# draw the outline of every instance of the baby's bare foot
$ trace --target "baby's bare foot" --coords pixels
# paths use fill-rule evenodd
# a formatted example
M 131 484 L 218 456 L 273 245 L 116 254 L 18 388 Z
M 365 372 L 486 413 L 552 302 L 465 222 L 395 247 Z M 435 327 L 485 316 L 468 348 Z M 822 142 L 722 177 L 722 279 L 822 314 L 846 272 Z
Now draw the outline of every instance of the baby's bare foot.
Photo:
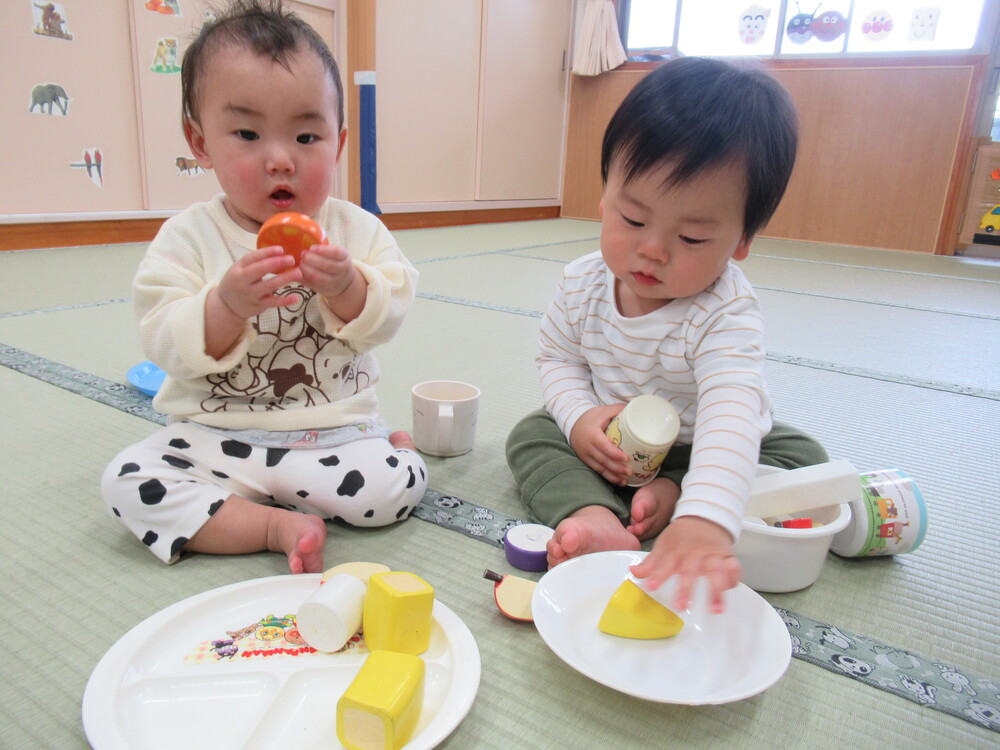
M 318 516 L 292 511 L 286 511 L 275 515 L 268 531 L 268 549 L 275 552 L 284 552 L 288 558 L 289 569 L 294 574 L 323 572 L 324 547 L 327 530 L 325 522 Z
M 390 434 L 388 439 L 393 448 L 417 451 L 411 437 L 406 431 L 397 431 Z
M 678 485 L 671 480 L 661 477 L 638 489 L 634 494 L 631 505 L 631 519 L 627 530 L 640 540 L 644 540 L 657 536 L 668 524 L 673 514 L 680 492 Z
M 592 506 L 581 509 L 559 523 L 552 538 L 547 545 L 547 560 L 550 568 L 569 559 L 593 552 L 612 550 L 639 550 L 639 540 L 624 527 L 619 519 L 608 509 L 601 506 Z

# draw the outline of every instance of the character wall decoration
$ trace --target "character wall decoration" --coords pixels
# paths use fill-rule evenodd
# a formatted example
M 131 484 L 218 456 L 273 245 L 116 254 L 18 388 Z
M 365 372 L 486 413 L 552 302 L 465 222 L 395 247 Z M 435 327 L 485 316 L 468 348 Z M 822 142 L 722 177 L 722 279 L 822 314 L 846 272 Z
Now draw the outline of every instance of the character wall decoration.
M 776 2 L 760 2 L 744 7 L 737 17 L 736 30 L 740 44 L 747 49 L 748 54 L 771 54 L 770 41 L 775 39 L 774 32 L 767 33 L 772 24 L 779 24 L 780 52 L 787 54 L 811 53 L 834 54 L 846 51 L 847 35 L 853 35 L 855 41 L 850 43 L 850 51 L 858 51 L 856 45 L 861 39 L 868 43 L 880 43 L 892 36 L 895 30 L 896 41 L 893 50 L 934 48 L 942 12 L 942 8 L 897 0 L 887 0 L 883 8 L 881 3 L 862 3 L 845 0 L 789 0 L 784 6 Z M 741 54 L 736 47 L 722 54 Z M 733 11 L 740 6 L 734 2 Z
M 180 0 L 138 0 L 147 11 L 164 17 L 163 23 L 157 22 L 157 27 L 162 26 L 164 31 L 171 31 L 171 34 L 158 37 L 153 46 L 149 71 L 156 74 L 175 75 L 180 74 L 182 54 L 177 33 L 177 24 L 170 21 L 184 17 Z M 174 160 L 176 168 L 175 176 L 189 177 L 207 173 L 192 155 L 177 155 Z
M 831 0 L 825 3 L 812 0 L 789 0 L 784 18 L 785 52 L 795 52 L 793 45 L 801 46 L 813 41 L 826 44 L 840 40 L 846 35 L 853 23 L 853 32 L 871 42 L 879 42 L 889 37 L 897 27 L 890 9 L 876 9 L 864 12 L 864 17 L 855 12 L 855 3 Z M 940 7 L 914 5 L 905 9 L 908 16 L 905 31 L 907 41 L 919 45 L 934 42 L 942 11 Z M 765 37 L 768 26 L 772 21 L 772 8 L 754 4 L 743 9 L 738 18 L 737 31 L 740 42 L 748 47 L 758 45 Z M 843 50 L 843 45 L 833 45 L 828 51 L 835 53 Z M 890 3 L 898 12 L 900 3 Z
M 164 23 L 163 36 L 158 37 L 149 54 L 149 71 L 156 74 L 177 75 L 181 70 L 180 62 L 182 55 L 180 40 L 193 36 L 189 29 L 180 29 L 174 19 L 182 18 L 181 0 L 132 0 L 139 8 L 162 17 Z M 63 3 L 25 0 L 31 7 L 32 26 L 30 31 L 38 40 L 38 44 L 49 44 L 53 40 L 73 42 L 72 18 L 74 12 L 86 12 L 86 0 L 67 0 Z M 73 98 L 59 78 L 52 80 L 33 81 L 27 88 L 27 113 L 33 115 L 40 115 L 71 119 Z M 107 162 L 104 155 L 107 151 L 99 145 L 81 144 L 78 158 L 65 165 L 75 174 L 86 176 L 93 185 L 103 188 Z M 172 173 L 178 177 L 191 177 L 207 173 L 192 155 L 180 154 L 174 160 Z M 66 139 L 72 139 L 74 130 L 72 123 L 66 122 Z M 212 20 L 209 12 L 204 20 Z
M 68 31 L 67 24 L 66 12 L 63 5 L 50 2 L 44 2 L 40 3 L 35 0 L 32 4 L 35 23 L 32 31 L 37 35 L 72 41 L 73 35 Z
M 753 5 L 744 10 L 740 18 L 738 29 L 741 42 L 746 45 L 755 45 L 762 41 L 765 35 L 771 10 L 758 5 Z
M 890 35 L 893 29 L 893 18 L 891 14 L 885 11 L 879 10 L 868 14 L 862 24 L 861 29 L 862 34 L 869 40 L 875 42 L 882 41 Z

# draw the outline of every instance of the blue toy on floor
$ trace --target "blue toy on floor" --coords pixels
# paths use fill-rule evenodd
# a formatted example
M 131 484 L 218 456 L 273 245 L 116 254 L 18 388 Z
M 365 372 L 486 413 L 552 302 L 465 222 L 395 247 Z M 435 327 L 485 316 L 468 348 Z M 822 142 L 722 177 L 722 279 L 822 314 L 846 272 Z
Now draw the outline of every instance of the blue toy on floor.
M 127 374 L 127 379 L 130 384 L 141 392 L 151 397 L 155 396 L 162 385 L 165 377 L 165 373 L 150 361 L 145 361 L 132 367 Z

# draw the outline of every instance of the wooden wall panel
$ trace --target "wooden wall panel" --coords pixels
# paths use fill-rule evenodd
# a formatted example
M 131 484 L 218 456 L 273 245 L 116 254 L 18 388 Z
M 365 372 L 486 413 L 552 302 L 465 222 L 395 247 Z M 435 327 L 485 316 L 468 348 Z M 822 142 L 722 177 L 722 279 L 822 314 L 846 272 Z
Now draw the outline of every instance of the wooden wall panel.
M 776 62 L 768 67 L 794 98 L 801 120 L 801 144 L 797 163 L 786 197 L 761 236 L 849 245 L 860 245 L 930 253 L 953 253 L 957 240 L 960 203 L 974 141 L 973 134 L 988 58 L 971 56 L 960 58 L 928 58 L 867 64 L 858 61 Z M 625 69 L 590 79 L 573 77 L 562 216 L 596 219 L 600 195 L 599 152 L 602 133 L 616 106 L 647 71 Z
M 793 94 L 801 119 L 800 155 L 786 196 L 764 234 L 771 237 L 907 250 L 929 253 L 938 251 L 939 233 L 957 207 L 948 203 L 955 163 L 967 156 L 969 134 L 963 137 L 974 76 L 973 65 L 929 67 L 811 68 L 773 71 L 780 82 Z M 955 246 L 940 249 L 951 253 Z
M 598 205 L 601 199 L 600 154 L 604 131 L 614 112 L 631 89 L 646 74 L 647 70 L 631 70 L 609 73 L 595 77 L 571 76 L 570 100 L 564 173 L 562 216 L 567 218 L 598 219 Z

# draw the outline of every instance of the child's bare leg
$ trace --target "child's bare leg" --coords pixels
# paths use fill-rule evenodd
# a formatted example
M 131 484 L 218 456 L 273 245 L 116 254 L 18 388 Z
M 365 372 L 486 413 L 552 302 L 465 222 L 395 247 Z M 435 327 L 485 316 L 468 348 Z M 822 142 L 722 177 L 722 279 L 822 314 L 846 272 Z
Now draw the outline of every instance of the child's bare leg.
M 286 553 L 291 573 L 322 572 L 326 525 L 321 517 L 257 503 L 235 495 L 230 495 L 225 502 L 183 547 L 191 551 L 214 554 L 244 554 L 267 550 Z
M 547 546 L 547 559 L 550 567 L 575 557 L 593 552 L 611 550 L 639 550 L 639 540 L 624 527 L 618 517 L 609 509 L 603 506 L 587 506 L 573 513 L 558 524 L 554 534 Z
M 664 477 L 660 477 L 638 489 L 634 494 L 631 505 L 631 520 L 627 530 L 641 541 L 656 536 L 665 528 L 673 514 L 681 489 L 675 482 Z

